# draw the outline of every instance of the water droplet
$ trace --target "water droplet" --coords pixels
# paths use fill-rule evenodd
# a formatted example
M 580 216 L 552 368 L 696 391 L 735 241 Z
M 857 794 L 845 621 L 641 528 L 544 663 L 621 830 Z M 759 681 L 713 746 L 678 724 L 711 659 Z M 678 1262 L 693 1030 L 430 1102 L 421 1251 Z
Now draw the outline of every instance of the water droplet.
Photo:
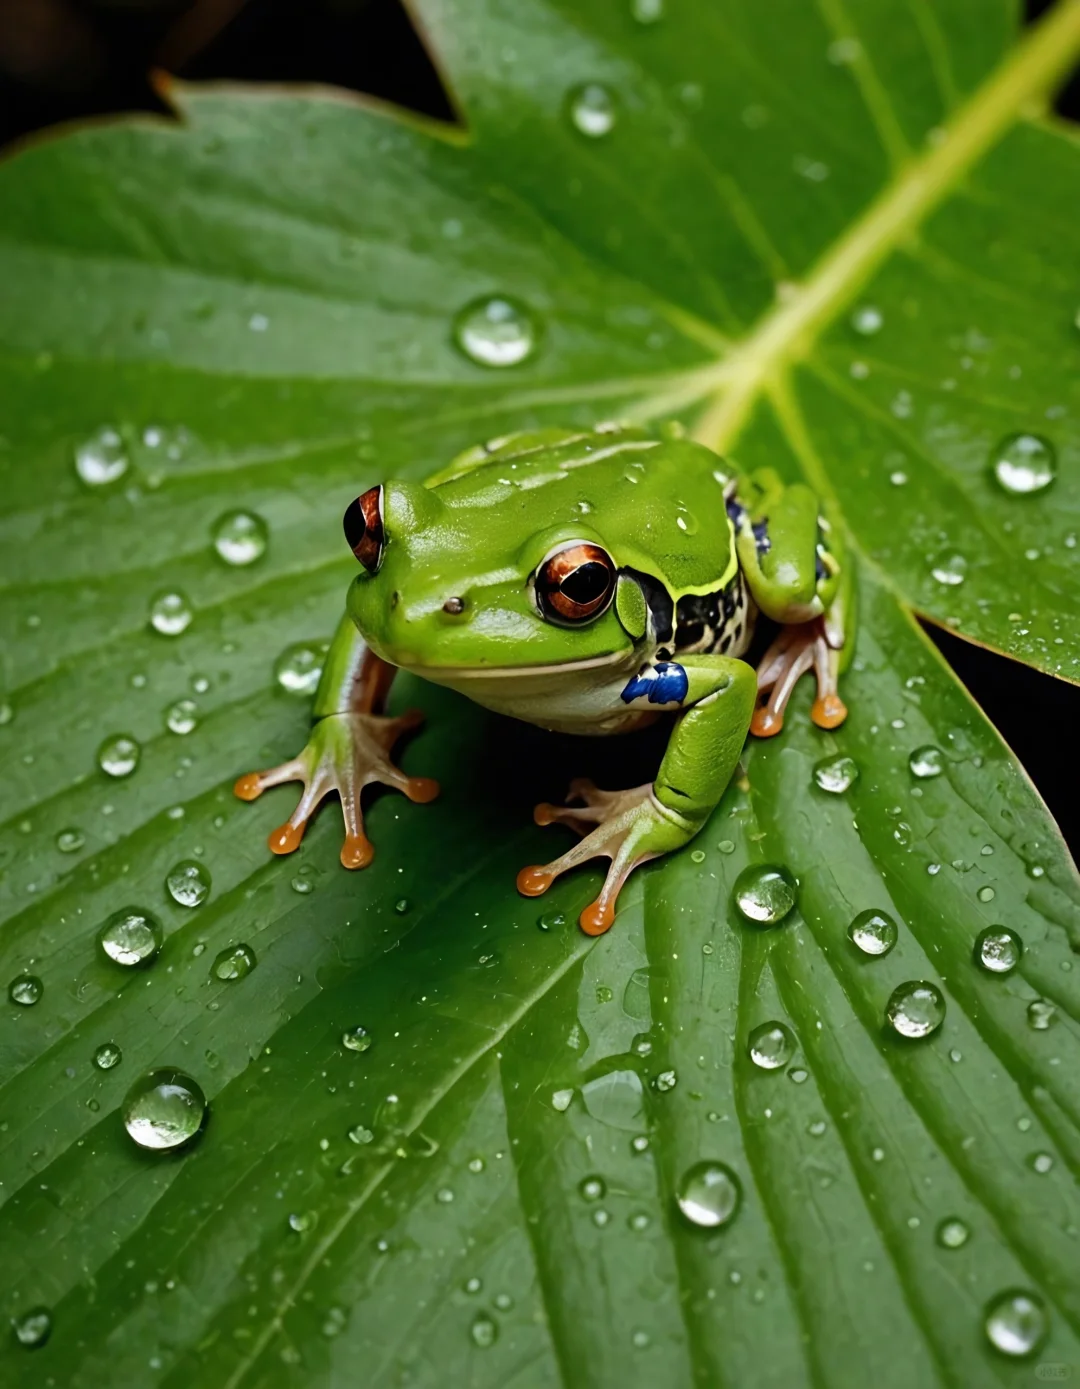
M 10 1001 L 21 1006 L 28 1007 L 37 1004 L 42 996 L 44 989 L 41 979 L 36 976 L 28 974 L 22 974 L 12 979 L 8 988 L 8 996 Z
M 566 915 L 560 912 L 544 914 L 538 918 L 537 923 L 539 929 L 546 932 L 558 929 L 566 924 Z
M 741 1201 L 741 1186 L 735 1173 L 723 1163 L 706 1160 L 693 1165 L 685 1172 L 678 1184 L 676 1196 L 679 1209 L 687 1220 L 700 1227 L 714 1228 L 728 1223 L 735 1215 Z
M 219 557 L 230 566 L 240 567 L 249 565 L 260 559 L 266 552 L 268 541 L 268 529 L 264 520 L 256 514 L 242 510 L 235 510 L 223 514 L 213 525 L 213 545 Z
M 502 1292 L 495 1295 L 492 1300 L 495 1307 L 500 1311 L 505 1312 L 511 1310 L 514 1306 L 514 1300 L 510 1294 Z
M 945 1000 L 937 987 L 928 981 L 908 981 L 898 986 L 891 995 L 886 1007 L 886 1017 L 893 1030 L 900 1036 L 910 1039 L 920 1039 L 931 1035 L 943 1022 L 946 1010 Z
M 1054 1158 L 1049 1154 L 1044 1152 L 1033 1154 L 1029 1160 L 1032 1168 L 1037 1174 L 1045 1174 L 1054 1168 Z
M 47 1342 L 52 1330 L 52 1319 L 50 1310 L 43 1306 L 37 1306 L 18 1316 L 12 1318 L 12 1325 L 15 1336 L 19 1344 L 29 1349 L 39 1348 Z
M 586 1201 L 595 1201 L 601 1199 L 606 1193 L 607 1188 L 603 1178 L 597 1175 L 593 1175 L 583 1179 L 579 1184 L 579 1192 Z
M 808 1078 L 808 1072 L 803 1068 L 793 1068 L 788 1074 L 790 1080 L 796 1084 L 803 1084 Z
M 454 1191 L 448 1187 L 442 1187 L 437 1190 L 435 1194 L 436 1201 L 441 1204 L 451 1204 L 454 1200 Z
M 631 1342 L 635 1349 L 645 1349 L 649 1347 L 651 1343 L 651 1339 L 648 1333 L 642 1329 L 637 1329 L 632 1333 Z
M 194 731 L 198 724 L 196 701 L 189 698 L 181 698 L 165 710 L 165 723 L 169 731 L 179 735 L 186 735 Z
M 127 907 L 112 914 L 99 930 L 97 940 L 104 954 L 115 963 L 128 967 L 147 965 L 156 957 L 162 946 L 164 935 L 161 924 L 153 914 L 139 907 Z
M 190 626 L 194 614 L 190 602 L 184 594 L 178 591 L 164 591 L 155 595 L 151 601 L 150 610 L 150 623 L 154 630 L 163 635 L 171 637 L 180 635 Z
M 291 880 L 290 885 L 293 891 L 301 895 L 310 894 L 314 889 L 310 868 L 304 866 Z
M 530 310 L 520 301 L 506 296 L 487 296 L 469 302 L 455 317 L 452 330 L 454 344 L 472 361 L 483 366 L 498 368 L 520 365 L 534 353 L 538 339 L 538 325 Z
M 498 1338 L 498 1327 L 495 1321 L 485 1312 L 478 1312 L 472 1321 L 469 1332 L 471 1341 L 478 1347 L 486 1349 L 494 1345 Z
M 328 1339 L 334 1339 L 345 1330 L 348 1323 L 348 1313 L 346 1309 L 337 1305 L 332 1305 L 326 1310 L 321 1327 L 321 1334 Z
M 976 894 L 979 901 L 985 903 L 993 901 L 996 895 L 995 890 L 992 886 L 986 885 L 979 888 Z
M 635 1212 L 630 1215 L 627 1222 L 630 1229 L 635 1232 L 640 1232 L 648 1228 L 650 1222 L 650 1217 L 644 1212 Z
M 1035 1294 L 1022 1290 L 1010 1290 L 1000 1294 L 989 1302 L 985 1310 L 984 1331 L 991 1345 L 1002 1354 L 1012 1357 L 1024 1357 L 1032 1354 L 1041 1346 L 1048 1332 L 1048 1320 L 1042 1304 Z
M 1027 1010 L 1027 1018 L 1029 1026 L 1034 1030 L 1048 1030 L 1056 1020 L 1057 1010 L 1054 1004 L 1042 999 L 1036 999 L 1029 1003 Z
M 141 747 L 135 739 L 125 734 L 116 734 L 106 739 L 99 747 L 97 753 L 97 761 L 100 768 L 107 774 L 115 778 L 122 778 L 131 774 L 137 767 L 141 754 Z
M 140 1147 L 156 1150 L 170 1150 L 189 1142 L 202 1128 L 207 1110 L 205 1096 L 197 1083 L 183 1072 L 171 1069 L 157 1069 L 141 1077 L 129 1090 L 122 1107 L 123 1122 L 128 1134 Z
M 649 1146 L 649 1138 L 645 1135 L 636 1135 L 631 1141 L 631 1149 L 634 1154 L 641 1154 L 648 1150 Z
M 860 774 L 858 765 L 850 756 L 838 755 L 820 760 L 813 768 L 813 779 L 818 788 L 826 792 L 839 795 L 847 791 L 856 781 Z
M 186 908 L 193 908 L 203 904 L 210 893 L 212 882 L 210 873 L 205 866 L 194 860 L 185 860 L 175 865 L 169 872 L 165 881 L 166 888 L 173 901 Z
M 718 842 L 717 849 L 726 855 L 734 852 L 735 846 L 734 842 L 728 839 L 725 839 Z
M 941 775 L 945 768 L 945 758 L 943 753 L 938 747 L 927 745 L 917 749 L 911 753 L 908 764 L 911 772 L 917 779 L 930 779 Z
M 374 1140 L 374 1134 L 372 1130 L 363 1125 L 357 1125 L 347 1131 L 347 1136 L 350 1141 L 359 1146 L 365 1146 Z
M 326 651 L 325 644 L 297 643 L 286 648 L 278 657 L 274 665 L 274 676 L 279 686 L 288 693 L 300 696 L 309 696 L 315 693 L 321 677 Z
M 950 1249 L 957 1249 L 966 1244 L 970 1236 L 970 1230 L 964 1221 L 957 1217 L 949 1217 L 944 1219 L 938 1224 L 935 1235 L 936 1241 L 940 1247 Z
M 631 0 L 630 8 L 633 19 L 642 25 L 649 25 L 657 22 L 663 17 L 665 0 Z
M 300 1213 L 295 1212 L 288 1215 L 288 1226 L 297 1233 L 304 1233 L 313 1228 L 317 1220 L 316 1212 L 309 1211 Z
M 399 915 L 404 915 L 409 912 L 411 905 L 408 899 L 402 898 L 396 901 L 394 905 L 394 912 Z
M 364 1027 L 358 1025 L 346 1030 L 341 1037 L 342 1045 L 348 1050 L 359 1053 L 368 1051 L 373 1043 L 373 1038 Z
M 98 1069 L 107 1070 L 114 1068 L 122 1059 L 122 1053 L 120 1047 L 115 1042 L 107 1042 L 100 1045 L 94 1053 L 93 1062 Z
M 774 1070 L 783 1067 L 790 1061 L 795 1049 L 795 1040 L 790 1030 L 782 1022 L 766 1022 L 753 1030 L 750 1034 L 748 1044 L 749 1055 L 754 1064 L 764 1070 Z
M 599 138 L 608 134 L 614 127 L 617 117 L 617 108 L 611 92 L 604 86 L 598 83 L 587 83 L 574 88 L 569 94 L 567 108 L 572 123 L 580 133 L 590 138 Z
M 677 1073 L 673 1070 L 666 1070 L 656 1075 L 652 1082 L 654 1089 L 661 1093 L 667 1093 L 674 1089 L 677 1084 Z
M 124 441 L 116 428 L 103 426 L 76 447 L 74 455 L 75 470 L 81 481 L 91 487 L 106 485 L 119 480 L 128 470 L 130 462 Z
M 872 305 L 863 305 L 856 309 L 851 316 L 851 325 L 855 332 L 863 336 L 871 336 L 877 334 L 882 328 L 884 321 L 883 315 L 880 309 Z
M 76 852 L 85 845 L 85 836 L 82 830 L 77 827 L 70 827 L 59 832 L 56 838 L 56 845 L 59 851 L 66 854 Z
M 860 951 L 869 956 L 881 956 L 888 953 L 895 945 L 898 937 L 898 928 L 896 922 L 886 913 L 873 909 L 867 909 L 856 916 L 848 927 L 848 935 L 850 939 Z
M 961 554 L 954 551 L 944 551 L 931 561 L 930 570 L 932 577 L 940 584 L 947 586 L 959 586 L 964 582 L 968 566 L 968 560 Z
M 748 867 L 739 874 L 734 885 L 734 903 L 744 919 L 755 925 L 772 926 L 784 920 L 794 908 L 797 898 L 796 882 L 788 869 L 777 865 L 763 864 Z
M 597 1208 L 592 1212 L 591 1219 L 593 1224 L 598 1228 L 605 1228 L 610 1221 L 610 1214 L 605 1208 Z
M 482 1157 L 476 1156 L 468 1161 L 468 1170 L 473 1173 L 478 1174 L 484 1171 L 486 1165 Z
M 698 849 L 694 849 L 690 855 L 691 861 L 696 864 L 700 864 L 704 862 L 706 857 L 705 851 Z
M 989 464 L 992 475 L 999 486 L 1009 495 L 1030 495 L 1042 492 L 1055 481 L 1057 470 L 1056 452 L 1053 445 L 1043 437 L 1028 433 L 1018 433 L 1006 437 L 992 450 Z
M 612 989 L 605 985 L 599 985 L 596 990 L 596 999 L 598 1004 L 605 1004 L 611 1002 L 614 996 Z
M 564 1112 L 569 1106 L 573 1099 L 574 1089 L 561 1089 L 554 1092 L 551 1097 L 552 1107 L 559 1112 Z
M 212 966 L 212 975 L 217 979 L 223 981 L 237 981 L 243 979 L 254 969 L 257 962 L 255 954 L 251 947 L 243 943 L 237 943 L 222 950 L 215 959 Z
M 1016 933 L 1003 926 L 988 927 L 980 932 L 976 939 L 974 947 L 974 959 L 984 970 L 996 974 L 1005 974 L 1011 972 L 1020 961 L 1023 948 L 1022 941 Z

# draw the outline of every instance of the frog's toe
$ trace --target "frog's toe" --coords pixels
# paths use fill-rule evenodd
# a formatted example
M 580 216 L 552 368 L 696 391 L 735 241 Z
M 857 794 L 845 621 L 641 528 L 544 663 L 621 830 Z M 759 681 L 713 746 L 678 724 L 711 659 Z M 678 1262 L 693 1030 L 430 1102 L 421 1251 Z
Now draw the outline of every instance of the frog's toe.
M 785 626 L 761 661 L 758 670 L 758 704 L 751 721 L 751 732 L 758 737 L 774 736 L 782 730 L 786 707 L 800 678 L 812 670 L 817 682 L 817 695 L 810 716 L 817 726 L 828 729 L 838 727 L 846 718 L 847 710 L 837 692 L 839 652 L 829 644 L 823 620 Z

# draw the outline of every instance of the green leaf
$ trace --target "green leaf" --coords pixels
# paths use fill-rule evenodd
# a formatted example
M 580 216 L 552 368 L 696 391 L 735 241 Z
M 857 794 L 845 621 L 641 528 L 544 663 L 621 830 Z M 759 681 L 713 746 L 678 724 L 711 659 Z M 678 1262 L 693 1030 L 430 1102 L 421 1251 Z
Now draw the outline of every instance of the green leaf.
M 1055 828 L 1023 773 L 920 632 L 913 610 L 1070 679 L 1077 675 L 1076 597 L 1075 136 L 1038 112 L 1080 51 L 1080 6 L 1065 0 L 1019 44 L 1010 6 L 978 2 L 677 5 L 574 0 L 422 0 L 419 15 L 464 119 L 460 131 L 335 95 L 179 88 L 180 123 L 124 120 L 37 142 L 7 163 L 0 195 L 4 821 L 0 828 L 0 978 L 40 977 L 40 1002 L 5 1004 L 0 1024 L 0 1297 L 12 1317 L 50 1308 L 48 1342 L 0 1349 L 4 1384 L 216 1386 L 440 1384 L 857 1385 L 1028 1383 L 1033 1363 L 994 1352 L 982 1327 L 987 1305 L 1011 1288 L 1039 1299 L 1049 1328 L 1036 1363 L 1079 1364 L 1080 885 Z M 470 443 L 517 427 L 618 417 L 685 423 L 743 464 L 803 474 L 838 501 L 858 560 L 861 626 L 841 731 L 813 730 L 802 691 L 780 739 L 756 745 L 698 846 L 634 876 L 613 932 L 592 943 L 573 924 L 595 875 L 559 884 L 539 908 L 513 893 L 514 870 L 549 853 L 559 832 L 532 827 L 528 808 L 585 771 L 610 786 L 652 775 L 664 730 L 632 740 L 564 740 L 490 718 L 451 695 L 403 679 L 394 699 L 429 715 L 404 765 L 443 780 L 444 799 L 425 808 L 384 796 L 367 817 L 379 856 L 362 875 L 339 869 L 339 818 L 328 808 L 292 860 L 270 860 L 264 838 L 291 804 L 287 788 L 246 807 L 229 793 L 235 775 L 296 751 L 308 712 L 272 675 L 279 654 L 330 634 L 350 571 L 338 538 L 339 514 L 363 483 L 390 473 L 419 477 Z M 206 1130 L 181 1154 L 145 1153 L 126 1136 L 120 1106 L 133 1081 L 155 1066 L 186 1071 L 209 1099 Z M 510 296 L 534 323 L 535 348 L 513 367 L 482 366 L 454 346 L 456 316 L 492 296 Z M 736 875 L 758 862 L 784 862 L 800 880 L 799 910 L 768 933 L 743 925 L 730 900 Z M 134 905 L 160 917 L 167 939 L 151 968 L 128 970 L 103 958 L 94 937 L 111 913 Z M 675 1197 L 701 1160 L 726 1163 L 742 1190 L 736 1217 L 714 1232 L 686 1220 Z M 1045 435 L 1058 470 L 1045 492 L 1011 497 L 989 475 L 1001 439 Z M 896 1038 L 884 1022 L 893 989 L 921 978 L 943 991 L 945 1024 L 922 1042 Z M 224 564 L 211 544 L 218 518 L 239 508 L 266 521 L 269 548 L 248 567 Z M 1021 964 L 1002 978 L 972 963 L 977 932 L 1002 923 L 1024 940 Z M 892 953 L 863 958 L 846 933 L 867 908 L 900 923 Z M 796 1042 L 790 1062 L 769 1072 L 748 1057 L 749 1032 L 782 1021 Z M 209 900 L 181 907 L 164 880 L 185 859 L 209 869 Z M 141 745 L 138 768 L 117 780 L 99 767 L 99 747 L 120 733 Z M 175 637 L 152 629 L 152 602 L 181 593 L 192 621 Z M 841 796 L 819 789 L 812 768 L 843 754 L 861 773 Z M 231 983 L 211 971 L 218 953 L 244 943 L 257 966 Z M 603 84 L 578 120 L 611 129 L 588 137 L 570 117 L 580 84 Z M 124 1054 L 109 1070 L 92 1061 L 106 1041 Z M 937 1237 L 948 1219 L 968 1232 L 957 1248 Z M 340 1040 L 359 1025 L 373 1040 L 359 1053 Z

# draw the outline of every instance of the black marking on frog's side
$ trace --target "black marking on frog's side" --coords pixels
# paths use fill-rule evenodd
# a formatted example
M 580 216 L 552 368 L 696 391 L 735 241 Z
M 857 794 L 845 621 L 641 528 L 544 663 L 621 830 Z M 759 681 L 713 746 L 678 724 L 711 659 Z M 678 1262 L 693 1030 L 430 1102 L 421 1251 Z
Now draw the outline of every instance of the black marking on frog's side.
M 768 519 L 764 518 L 760 521 L 752 523 L 751 528 L 754 536 L 757 553 L 759 558 L 771 550 L 771 540 L 768 530 Z
M 644 598 L 649 616 L 649 626 L 652 639 L 658 643 L 671 643 L 674 636 L 675 606 L 671 596 L 664 585 L 653 576 L 629 567 L 625 567 L 619 571 L 631 578 L 638 584 Z
M 734 645 L 737 655 L 744 649 L 743 639 L 745 631 L 748 640 L 750 631 L 749 599 L 741 571 L 737 571 L 726 586 L 703 595 L 687 595 L 680 599 L 676 611 L 675 652 L 679 654 L 711 652 L 727 655 Z

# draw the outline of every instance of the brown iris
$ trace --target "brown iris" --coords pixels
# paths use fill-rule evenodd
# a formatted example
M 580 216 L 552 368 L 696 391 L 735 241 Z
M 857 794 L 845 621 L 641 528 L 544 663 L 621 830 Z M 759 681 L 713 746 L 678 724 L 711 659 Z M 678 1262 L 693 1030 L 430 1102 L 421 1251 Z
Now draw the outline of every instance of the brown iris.
M 343 525 L 346 538 L 356 558 L 369 573 L 375 573 L 381 562 L 384 544 L 384 531 L 381 506 L 382 486 L 376 486 L 367 491 L 351 503 L 344 514 Z
M 615 589 L 616 570 L 613 560 L 603 549 L 592 543 L 580 542 L 569 546 L 546 559 L 537 572 L 535 582 L 537 600 L 541 613 L 550 620 L 564 625 L 586 622 L 600 615 L 609 604 Z

